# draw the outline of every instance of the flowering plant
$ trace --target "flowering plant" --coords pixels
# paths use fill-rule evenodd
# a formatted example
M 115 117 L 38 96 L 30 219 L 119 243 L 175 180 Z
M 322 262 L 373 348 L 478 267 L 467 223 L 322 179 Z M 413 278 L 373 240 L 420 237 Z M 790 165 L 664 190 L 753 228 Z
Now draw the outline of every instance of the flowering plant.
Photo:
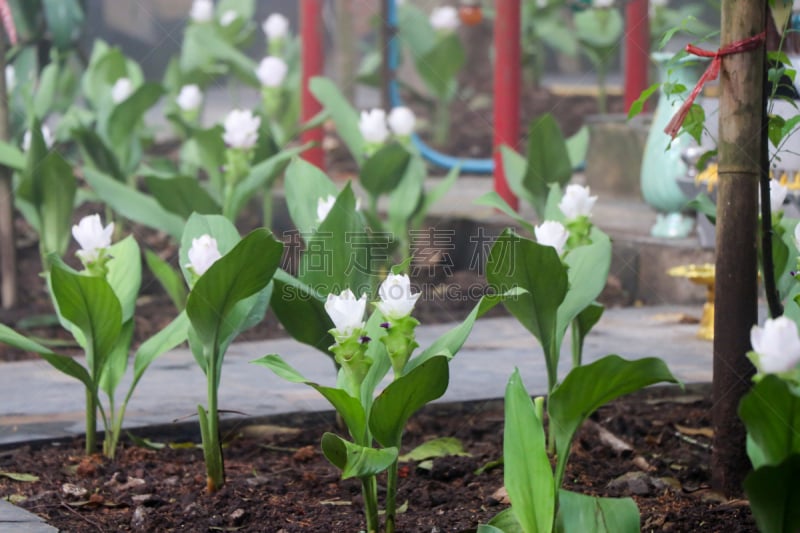
M 180 256 L 182 268 L 188 284 L 191 288 L 186 304 L 186 315 L 190 323 L 188 337 L 192 354 L 207 378 L 207 407 L 198 406 L 198 411 L 207 476 L 207 491 L 217 491 L 224 483 L 224 467 L 219 432 L 218 392 L 224 356 L 229 345 L 239 333 L 261 321 L 267 309 L 272 287 L 270 283 L 280 261 L 283 247 L 267 229 L 256 229 L 240 240 L 237 230 L 227 219 L 218 215 L 195 215 L 189 217 L 181 243 Z
M 139 381 L 148 367 L 157 357 L 186 340 L 188 322 L 183 312 L 163 329 L 141 345 L 134 355 L 134 377 L 120 407 L 115 392 L 127 368 L 135 321 L 134 314 L 141 281 L 141 267 L 139 247 L 134 239 L 130 236 L 112 245 L 110 239 L 113 223 L 103 228 L 98 214 L 81 219 L 71 230 L 82 249 L 77 253 L 84 266 L 83 271 L 75 271 L 54 255 L 48 256 L 52 264 L 48 278 L 52 299 L 62 326 L 69 331 L 84 350 L 86 367 L 70 356 L 59 354 L 5 326 L 0 324 L 0 342 L 38 353 L 56 369 L 82 382 L 86 392 L 86 454 L 96 452 L 98 414 L 105 430 L 103 454 L 114 458 L 127 405 Z M 101 392 L 105 394 L 106 402 L 101 401 Z
M 387 470 L 385 509 L 385 532 L 395 532 L 396 496 L 398 477 L 398 453 L 405 424 L 410 416 L 423 406 L 445 394 L 449 379 L 448 362 L 464 343 L 478 317 L 496 304 L 502 297 L 483 297 L 464 322 L 444 335 L 415 357 L 410 358 L 417 347 L 414 330 L 419 323 L 410 314 L 419 295 L 412 293 L 408 277 L 393 271 L 381 285 L 379 302 L 368 320 L 364 320 L 367 298 L 366 293 L 357 298 L 350 289 L 328 296 L 325 308 L 334 325 L 330 331 L 335 343 L 330 347 L 339 366 L 337 385 L 332 387 L 309 381 L 275 353 L 253 361 L 289 381 L 307 384 L 322 394 L 340 414 L 347 428 L 351 441 L 332 433 L 325 433 L 321 443 L 323 452 L 330 462 L 342 470 L 342 478 L 357 477 L 361 480 L 367 531 L 379 531 L 379 518 L 376 475 Z M 394 380 L 375 397 L 376 387 L 392 368 Z M 373 447 L 376 440 L 380 448 Z

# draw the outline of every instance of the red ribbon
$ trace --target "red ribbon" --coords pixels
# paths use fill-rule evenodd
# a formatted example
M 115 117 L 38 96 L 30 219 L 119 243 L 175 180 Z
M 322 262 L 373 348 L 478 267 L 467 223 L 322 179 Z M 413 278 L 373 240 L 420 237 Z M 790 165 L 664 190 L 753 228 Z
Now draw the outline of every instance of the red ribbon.
M 7 0 L 0 0 L 0 18 L 7 34 L 12 45 L 16 45 L 18 39 L 15 24 L 13 18 L 12 12 Z
M 721 65 L 721 61 L 724 56 L 752 50 L 759 46 L 765 39 L 765 31 L 753 36 L 727 45 L 714 52 L 702 49 L 690 44 L 686 45 L 686 51 L 693 55 L 712 58 L 711 62 L 684 103 L 667 125 L 664 131 L 673 138 L 677 135 L 696 98 L 708 81 L 715 80 L 718 76 Z

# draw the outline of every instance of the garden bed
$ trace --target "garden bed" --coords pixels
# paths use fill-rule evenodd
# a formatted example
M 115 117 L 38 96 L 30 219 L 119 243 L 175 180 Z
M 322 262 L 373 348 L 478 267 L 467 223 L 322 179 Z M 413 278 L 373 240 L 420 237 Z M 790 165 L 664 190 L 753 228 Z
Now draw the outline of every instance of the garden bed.
M 337 431 L 332 413 L 309 413 L 249 420 L 224 427 L 227 485 L 215 495 L 205 494 L 205 469 L 193 422 L 139 433 L 168 446 L 157 451 L 126 444 L 115 461 L 83 457 L 81 440 L 18 447 L 0 452 L 0 470 L 37 475 L 40 480 L 27 483 L 0 477 L 0 495 L 39 515 L 63 531 L 270 531 L 274 532 L 357 531 L 364 527 L 359 483 L 355 480 L 340 481 L 339 472 L 321 454 L 318 443 L 323 431 Z M 567 488 L 590 494 L 633 497 L 640 507 L 642 531 L 725 531 L 729 533 L 756 530 L 746 500 L 726 500 L 709 489 L 710 429 L 708 387 L 690 387 L 684 392 L 667 387 L 651 389 L 601 408 L 576 437 L 566 478 Z M 499 400 L 429 406 L 407 424 L 404 453 L 428 439 L 439 437 L 459 438 L 469 456 L 436 458 L 429 469 L 414 461 L 402 464 L 398 500 L 406 509 L 397 522 L 399 531 L 470 532 L 507 506 L 498 490 L 503 484 L 502 466 L 477 474 L 476 470 L 502 455 L 503 410 Z M 629 450 L 614 451 L 599 426 L 631 445 Z

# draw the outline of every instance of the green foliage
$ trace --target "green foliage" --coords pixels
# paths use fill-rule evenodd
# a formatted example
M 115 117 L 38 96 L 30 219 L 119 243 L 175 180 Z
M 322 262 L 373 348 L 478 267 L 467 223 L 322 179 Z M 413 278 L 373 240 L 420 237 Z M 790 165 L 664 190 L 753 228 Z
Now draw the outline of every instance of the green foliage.
M 346 440 L 334 434 L 327 432 L 322 436 L 321 447 L 325 456 L 331 463 L 342 471 L 342 479 L 347 479 L 353 477 L 364 478 L 373 476 L 384 471 L 397 460 L 397 448 L 391 447 L 380 449 L 362 446 Z

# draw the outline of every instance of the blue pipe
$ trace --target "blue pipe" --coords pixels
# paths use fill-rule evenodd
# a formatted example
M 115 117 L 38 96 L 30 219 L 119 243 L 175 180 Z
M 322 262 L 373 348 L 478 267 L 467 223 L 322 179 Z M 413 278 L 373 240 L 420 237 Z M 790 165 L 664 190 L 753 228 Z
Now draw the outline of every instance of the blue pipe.
M 447 169 L 459 167 L 462 172 L 470 174 L 493 174 L 495 166 L 493 159 L 459 158 L 442 153 L 430 147 L 416 134 L 412 134 L 412 142 L 426 160 L 437 166 Z M 392 74 L 389 84 L 389 96 L 392 107 L 404 106 L 400 95 L 399 86 L 395 74 L 399 65 L 400 51 L 400 42 L 396 34 L 398 23 L 398 17 L 396 0 L 388 0 L 387 18 L 391 33 L 395 36 L 388 42 L 389 50 L 389 69 Z

